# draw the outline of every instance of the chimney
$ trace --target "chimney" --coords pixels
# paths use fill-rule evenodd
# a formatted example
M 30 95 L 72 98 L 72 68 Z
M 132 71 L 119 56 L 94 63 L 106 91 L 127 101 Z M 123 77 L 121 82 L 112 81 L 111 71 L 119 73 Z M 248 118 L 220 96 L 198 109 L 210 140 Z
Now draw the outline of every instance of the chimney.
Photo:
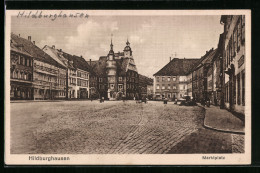
M 55 45 L 52 45 L 52 49 L 55 49 Z
M 90 66 L 91 64 L 91 58 L 90 60 Z
M 18 36 L 20 37 L 20 33 Z
M 34 46 L 35 45 L 35 41 L 33 41 Z
M 170 60 L 171 62 L 171 58 L 170 56 Z
M 28 40 L 31 41 L 31 36 L 28 36 Z
M 62 49 L 58 50 L 61 52 L 62 52 Z

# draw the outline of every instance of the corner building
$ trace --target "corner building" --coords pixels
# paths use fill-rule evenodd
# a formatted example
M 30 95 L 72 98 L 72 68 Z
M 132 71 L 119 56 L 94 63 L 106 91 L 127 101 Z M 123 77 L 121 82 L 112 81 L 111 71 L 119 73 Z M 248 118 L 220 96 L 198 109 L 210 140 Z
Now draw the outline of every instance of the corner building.
M 160 70 L 156 73 L 154 75 L 154 90 L 153 88 L 155 99 L 159 99 L 167 98 L 171 100 L 173 100 L 181 98 L 186 95 L 191 94 L 191 88 L 188 89 L 188 85 L 190 88 L 189 81 L 191 76 L 189 74 L 193 67 L 199 60 L 199 59 L 185 59 L 174 58 Z

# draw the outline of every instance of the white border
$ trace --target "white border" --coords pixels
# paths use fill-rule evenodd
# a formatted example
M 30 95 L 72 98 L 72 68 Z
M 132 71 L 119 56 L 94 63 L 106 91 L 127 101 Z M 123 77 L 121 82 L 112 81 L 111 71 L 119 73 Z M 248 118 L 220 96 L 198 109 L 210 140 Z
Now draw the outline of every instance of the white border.
M 61 155 L 57 154 L 49 155 L 44 155 L 38 154 L 34 156 L 70 156 L 70 161 L 29 161 L 28 157 L 34 155 L 22 154 L 10 154 L 10 86 L 10 58 L 10 45 L 11 23 L 11 15 L 18 15 L 18 10 L 11 10 L 6 10 L 5 41 L 5 119 L 5 163 L 9 165 L 232 165 L 251 164 L 251 12 L 250 10 L 69 10 L 39 10 L 51 14 L 56 14 L 61 11 L 70 13 L 77 12 L 81 12 L 86 13 L 90 16 L 97 15 L 105 15 L 109 16 L 116 15 L 130 15 L 134 16 L 167 15 L 246 15 L 246 59 L 245 63 L 246 67 L 246 84 L 250 87 L 246 87 L 245 128 L 245 154 L 149 154 L 145 155 L 131 154 L 105 154 L 101 155 L 95 154 L 89 154 L 81 155 L 83 154 Z M 203 160 L 201 156 L 224 156 L 226 160 Z M 38 10 L 29 10 L 33 12 Z M 19 10 L 20 11 L 27 11 L 25 10 Z

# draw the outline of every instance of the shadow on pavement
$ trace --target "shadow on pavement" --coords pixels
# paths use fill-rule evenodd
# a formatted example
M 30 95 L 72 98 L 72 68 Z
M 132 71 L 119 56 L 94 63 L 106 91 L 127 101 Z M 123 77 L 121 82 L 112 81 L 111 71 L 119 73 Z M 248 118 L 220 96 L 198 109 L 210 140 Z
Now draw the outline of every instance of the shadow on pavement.
M 209 153 L 232 153 L 232 146 L 231 135 L 229 134 L 219 132 L 215 132 L 211 130 L 200 128 L 196 131 L 197 132 L 192 133 L 183 140 L 173 147 L 168 153 L 169 154 L 187 154 L 194 153 L 198 154 Z

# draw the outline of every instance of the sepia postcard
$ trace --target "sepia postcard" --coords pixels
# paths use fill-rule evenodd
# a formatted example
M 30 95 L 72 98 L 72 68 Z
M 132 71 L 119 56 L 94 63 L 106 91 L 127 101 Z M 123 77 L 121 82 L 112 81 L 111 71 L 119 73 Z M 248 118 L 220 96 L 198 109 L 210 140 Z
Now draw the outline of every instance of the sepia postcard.
M 251 10 L 28 10 L 6 10 L 5 43 L 5 164 L 10 165 L 246 165 L 251 164 Z

